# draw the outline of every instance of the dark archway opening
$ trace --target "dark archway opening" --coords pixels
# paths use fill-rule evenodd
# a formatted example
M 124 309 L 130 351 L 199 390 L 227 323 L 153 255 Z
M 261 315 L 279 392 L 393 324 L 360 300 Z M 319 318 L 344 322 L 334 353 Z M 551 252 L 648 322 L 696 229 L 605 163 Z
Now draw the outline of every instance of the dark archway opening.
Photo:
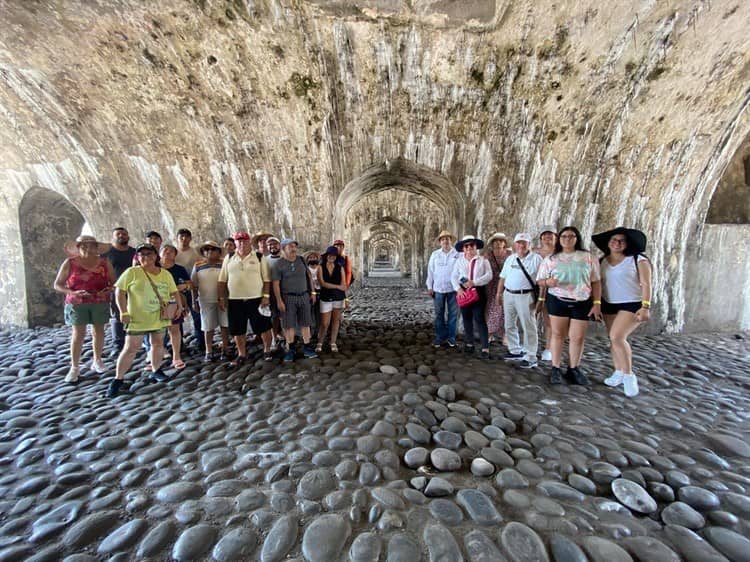
M 28 327 L 49 326 L 63 321 L 62 296 L 53 289 L 54 280 L 58 269 L 65 257 L 63 246 L 66 240 L 74 239 L 80 234 L 85 223 L 85 219 L 78 209 L 63 196 L 48 189 L 35 187 L 24 194 L 19 207 L 19 219 L 24 265 Z
M 743 142 L 743 143 L 730 162 L 718 184 L 710 205 L 706 219 L 706 224 L 750 224 L 750 137 Z

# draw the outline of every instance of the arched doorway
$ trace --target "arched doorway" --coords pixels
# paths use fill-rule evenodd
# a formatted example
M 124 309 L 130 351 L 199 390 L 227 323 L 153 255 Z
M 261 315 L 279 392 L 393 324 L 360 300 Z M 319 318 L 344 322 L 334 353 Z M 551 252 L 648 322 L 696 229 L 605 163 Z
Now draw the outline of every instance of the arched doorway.
M 431 242 L 442 227 L 455 232 L 476 226 L 474 204 L 462 191 L 443 175 L 434 170 L 411 161 L 399 158 L 369 167 L 357 178 L 348 183 L 337 199 L 334 221 L 335 235 L 350 240 L 350 254 L 357 269 L 366 273 L 374 258 L 368 241 L 379 225 L 390 223 L 392 232 L 401 238 L 401 266 L 402 272 L 408 260 L 408 272 L 415 287 L 423 284 L 428 258 L 433 249 Z
M 701 238 L 701 244 L 690 248 L 687 261 L 686 290 L 686 329 L 693 331 L 750 329 L 750 236 L 750 136 L 743 142 L 730 161 L 714 192 L 707 214 Z
M 19 220 L 24 266 L 27 314 L 28 327 L 49 326 L 63 321 L 62 296 L 53 289 L 54 280 L 58 269 L 65 257 L 63 246 L 65 241 L 76 238 L 80 234 L 85 223 L 85 219 L 78 209 L 63 196 L 51 190 L 39 187 L 33 187 L 25 193 L 19 206 Z

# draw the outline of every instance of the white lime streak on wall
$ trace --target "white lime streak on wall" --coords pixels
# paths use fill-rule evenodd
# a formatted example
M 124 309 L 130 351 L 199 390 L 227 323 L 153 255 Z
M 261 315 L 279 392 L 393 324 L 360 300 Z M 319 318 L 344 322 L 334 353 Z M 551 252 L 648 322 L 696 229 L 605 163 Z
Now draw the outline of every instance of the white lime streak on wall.
M 174 209 L 170 210 L 162 187 L 160 171 L 158 164 L 151 164 L 145 158 L 138 156 L 128 155 L 128 159 L 133 167 L 138 173 L 145 187 L 153 196 L 154 202 L 158 207 L 162 225 L 166 228 L 166 237 L 162 231 L 162 234 L 165 238 L 174 240 L 176 229 L 172 215 Z M 154 225 L 153 228 L 155 228 L 160 225 Z

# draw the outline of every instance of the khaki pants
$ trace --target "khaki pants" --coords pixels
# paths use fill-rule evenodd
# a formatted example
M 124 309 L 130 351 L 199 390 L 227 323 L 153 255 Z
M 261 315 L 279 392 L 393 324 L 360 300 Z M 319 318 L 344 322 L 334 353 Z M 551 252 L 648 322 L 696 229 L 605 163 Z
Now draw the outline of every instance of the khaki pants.
M 525 294 L 515 294 L 503 291 L 503 301 L 505 320 L 505 329 L 509 352 L 515 353 L 524 353 L 524 359 L 535 364 L 537 360 L 538 338 L 536 321 L 534 293 L 530 292 Z M 523 347 L 520 343 L 519 324 L 523 333 Z

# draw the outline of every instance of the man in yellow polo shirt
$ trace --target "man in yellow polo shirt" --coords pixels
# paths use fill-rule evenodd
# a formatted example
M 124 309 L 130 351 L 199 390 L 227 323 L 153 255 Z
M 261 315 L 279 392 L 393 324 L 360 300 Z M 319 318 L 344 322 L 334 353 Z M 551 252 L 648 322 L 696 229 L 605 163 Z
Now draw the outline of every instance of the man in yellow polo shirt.
M 250 234 L 243 232 L 235 233 L 236 253 L 225 258 L 218 279 L 218 304 L 220 309 L 228 311 L 229 328 L 230 334 L 234 337 L 239 356 L 230 365 L 237 367 L 242 366 L 247 359 L 246 342 L 247 324 L 249 319 L 253 333 L 260 334 L 264 348 L 264 359 L 268 361 L 273 359 L 270 351 L 271 339 L 271 319 L 259 312 L 259 307 L 268 307 L 270 294 L 271 276 L 269 265 L 265 257 L 257 255 L 252 246 Z

